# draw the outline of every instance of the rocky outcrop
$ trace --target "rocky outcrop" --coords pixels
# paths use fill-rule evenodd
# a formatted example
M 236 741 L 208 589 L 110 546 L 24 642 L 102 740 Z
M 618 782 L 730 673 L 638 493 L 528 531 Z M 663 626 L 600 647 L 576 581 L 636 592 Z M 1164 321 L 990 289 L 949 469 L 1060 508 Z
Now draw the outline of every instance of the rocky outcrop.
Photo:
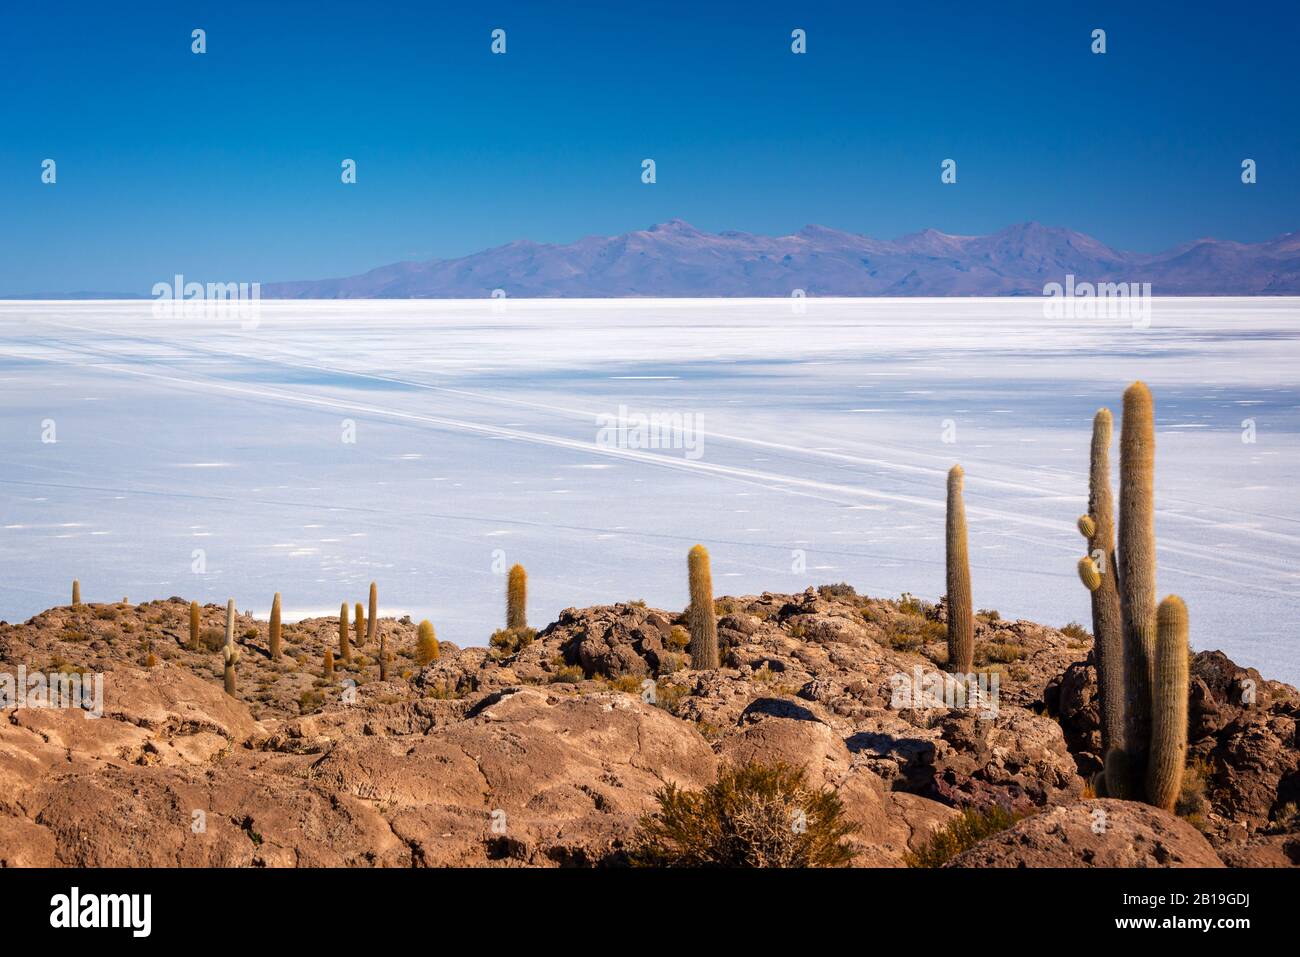
M 987 838 L 945 864 L 951 868 L 1096 867 L 1148 868 L 1153 867 L 1197 867 L 1220 868 L 1225 866 L 1203 835 L 1185 821 L 1142 803 L 1116 800 L 1091 800 L 1058 807 L 1022 820 L 1009 829 Z
M 1264 679 L 1256 670 L 1238 667 L 1220 651 L 1204 651 L 1193 655 L 1189 693 L 1189 768 L 1179 809 L 1197 823 L 1219 848 L 1245 843 L 1250 838 L 1271 831 L 1300 832 L 1300 743 L 1297 739 L 1297 723 L 1300 719 L 1300 695 L 1291 686 Z M 1048 687 L 1045 700 L 1049 713 L 1058 718 L 1081 773 L 1089 774 L 1101 766 L 1095 668 L 1090 659 L 1072 664 Z
M 337 644 L 337 620 L 325 618 L 284 625 L 282 660 L 270 660 L 265 622 L 240 616 L 235 631 L 242 653 L 235 699 L 222 691 L 223 606 L 203 608 L 200 644 L 189 642 L 187 601 L 179 600 L 52 609 L 19 626 L 0 623 L 0 668 L 84 669 L 104 676 L 104 717 L 32 707 L 0 711 L 0 864 L 289 866 L 610 865 L 625 861 L 629 838 L 665 783 L 696 789 L 712 781 L 720 762 L 783 762 L 804 768 L 810 782 L 836 790 L 858 832 L 853 838 L 859 865 L 897 866 L 962 809 L 1001 805 L 1049 822 L 1060 807 L 1077 808 L 1095 752 L 1095 678 L 1088 663 L 1086 634 L 976 614 L 976 668 L 999 679 L 996 693 L 964 701 L 945 672 L 944 608 L 916 601 L 870 599 L 835 585 L 803 592 L 718 599 L 721 668 L 696 672 L 687 668 L 682 614 L 631 603 L 567 611 L 511 655 L 443 642 L 439 659 L 421 668 L 415 660 L 416 627 L 407 619 L 378 622 L 393 658 L 386 681 L 378 680 L 373 643 L 359 643 L 327 682 L 320 666 L 324 650 Z M 1193 751 L 1207 760 L 1206 808 L 1187 812 L 1233 864 L 1256 866 L 1294 863 L 1298 828 L 1286 808 L 1296 786 L 1295 691 L 1204 653 L 1193 672 Z M 1145 827 L 1148 844 L 1180 848 L 1167 821 L 1122 811 L 1120 826 Z M 1247 687 L 1258 692 L 1252 705 L 1240 703 Z

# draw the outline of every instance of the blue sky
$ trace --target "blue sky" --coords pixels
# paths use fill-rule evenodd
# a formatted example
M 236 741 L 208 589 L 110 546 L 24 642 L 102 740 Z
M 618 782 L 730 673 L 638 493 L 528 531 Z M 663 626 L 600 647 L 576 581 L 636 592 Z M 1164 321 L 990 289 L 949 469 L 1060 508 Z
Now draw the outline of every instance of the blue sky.
M 978 234 L 1030 219 L 1077 229 L 1123 249 L 1154 250 L 1206 235 L 1252 242 L 1300 227 L 1300 118 L 1293 67 L 1300 7 L 1287 4 L 925 3 L 473 3 L 454 11 L 434 3 L 173 3 L 5 5 L 0 24 L 0 294 L 87 290 L 140 292 L 178 272 L 203 281 L 298 279 L 350 274 L 395 260 L 457 256 L 522 237 L 563 243 L 591 233 L 614 234 L 678 216 L 702 228 L 783 234 L 814 222 L 886 239 L 927 227 Z M 1259 184 L 1245 188 L 1238 175 L 1245 157 L 1258 161 Z M 950 156 L 958 161 L 958 184 L 941 185 L 938 164 Z M 490 31 L 507 29 L 508 54 L 490 54 Z M 790 53 L 790 30 L 807 29 L 808 54 Z M 344 157 L 358 162 L 358 184 L 339 182 Z M 1090 53 L 1090 32 L 1107 29 L 1107 54 Z M 207 30 L 207 54 L 189 52 L 194 27 Z M 640 163 L 655 158 L 659 182 L 642 185 Z M 59 164 L 56 186 L 39 180 L 45 157 Z

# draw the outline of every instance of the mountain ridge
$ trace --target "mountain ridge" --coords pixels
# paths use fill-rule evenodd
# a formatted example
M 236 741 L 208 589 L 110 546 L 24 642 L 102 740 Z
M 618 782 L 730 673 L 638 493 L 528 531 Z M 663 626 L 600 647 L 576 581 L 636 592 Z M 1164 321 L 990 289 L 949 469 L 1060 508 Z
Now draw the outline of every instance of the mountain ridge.
M 262 298 L 482 298 L 499 289 L 514 298 L 787 297 L 800 288 L 809 296 L 1042 296 L 1044 285 L 1074 275 L 1077 282 L 1151 282 L 1151 295 L 1300 295 L 1300 233 L 1292 232 L 1256 244 L 1201 238 L 1153 254 L 1117 250 L 1084 233 L 1034 222 L 1014 224 L 984 236 L 954 235 L 930 228 L 886 241 L 811 223 L 794 234 L 774 237 L 734 230 L 710 233 L 677 218 L 648 227 L 613 236 L 587 236 L 565 245 L 521 239 L 457 258 L 390 263 L 356 275 L 315 280 L 262 283 Z

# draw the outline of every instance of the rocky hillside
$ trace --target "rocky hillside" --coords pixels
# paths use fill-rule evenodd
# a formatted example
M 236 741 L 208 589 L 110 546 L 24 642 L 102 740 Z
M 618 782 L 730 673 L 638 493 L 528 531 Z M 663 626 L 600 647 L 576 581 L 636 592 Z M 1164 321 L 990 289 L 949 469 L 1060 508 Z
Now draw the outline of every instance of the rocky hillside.
M 954 859 L 952 865 L 1280 866 L 1300 863 L 1300 752 L 1296 736 L 1300 694 L 1208 651 L 1194 657 L 1191 702 L 1192 769 L 1177 819 L 1143 805 L 1091 800 L 1087 780 L 1098 765 L 1096 691 L 1089 635 L 981 613 L 976 624 L 976 665 L 999 678 L 997 709 L 907 706 L 893 695 L 898 674 L 935 673 L 946 657 L 942 605 L 863 598 L 846 586 L 717 600 L 722 668 L 698 673 L 687 668 L 682 614 L 636 604 L 569 610 L 512 656 L 442 643 L 437 661 L 418 667 L 414 622 L 380 620 L 393 660 L 387 681 L 378 681 L 374 644 L 363 644 L 325 681 L 323 652 L 339 650 L 336 618 L 285 625 L 283 659 L 270 659 L 267 622 L 240 617 L 235 635 L 242 648 L 235 698 L 222 692 L 223 607 L 204 608 L 199 648 L 189 647 L 189 603 L 183 599 L 55 608 L 19 625 L 0 624 L 0 669 L 104 672 L 104 718 L 36 707 L 0 711 L 0 863 L 15 865 L 293 866 L 610 865 L 624 863 L 630 835 L 664 783 L 695 789 L 711 782 L 721 761 L 783 761 L 805 767 L 811 781 L 834 788 L 858 829 L 854 842 L 859 866 L 897 866 L 962 809 L 999 805 L 1029 816 Z M 1102 811 L 1109 825 L 1101 835 L 1090 825 Z

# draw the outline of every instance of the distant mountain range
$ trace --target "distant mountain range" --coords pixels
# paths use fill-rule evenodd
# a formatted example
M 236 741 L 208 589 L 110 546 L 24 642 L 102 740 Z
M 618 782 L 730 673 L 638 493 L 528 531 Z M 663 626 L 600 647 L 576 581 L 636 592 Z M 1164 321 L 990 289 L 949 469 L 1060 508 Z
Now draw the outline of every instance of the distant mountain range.
M 1300 295 L 1300 231 L 1252 244 L 1202 238 L 1156 254 L 1117 251 L 1082 233 L 1035 223 L 1014 225 L 987 236 L 959 236 L 928 230 L 887 241 L 814 225 L 787 236 L 771 237 L 733 231 L 706 233 L 679 219 L 614 237 L 591 236 L 563 246 L 522 240 L 456 259 L 396 263 L 346 278 L 262 284 L 262 298 L 482 298 L 499 288 L 509 297 L 786 297 L 798 288 L 813 296 L 1040 296 L 1046 283 L 1064 283 L 1068 274 L 1078 282 L 1150 282 L 1152 295 Z

